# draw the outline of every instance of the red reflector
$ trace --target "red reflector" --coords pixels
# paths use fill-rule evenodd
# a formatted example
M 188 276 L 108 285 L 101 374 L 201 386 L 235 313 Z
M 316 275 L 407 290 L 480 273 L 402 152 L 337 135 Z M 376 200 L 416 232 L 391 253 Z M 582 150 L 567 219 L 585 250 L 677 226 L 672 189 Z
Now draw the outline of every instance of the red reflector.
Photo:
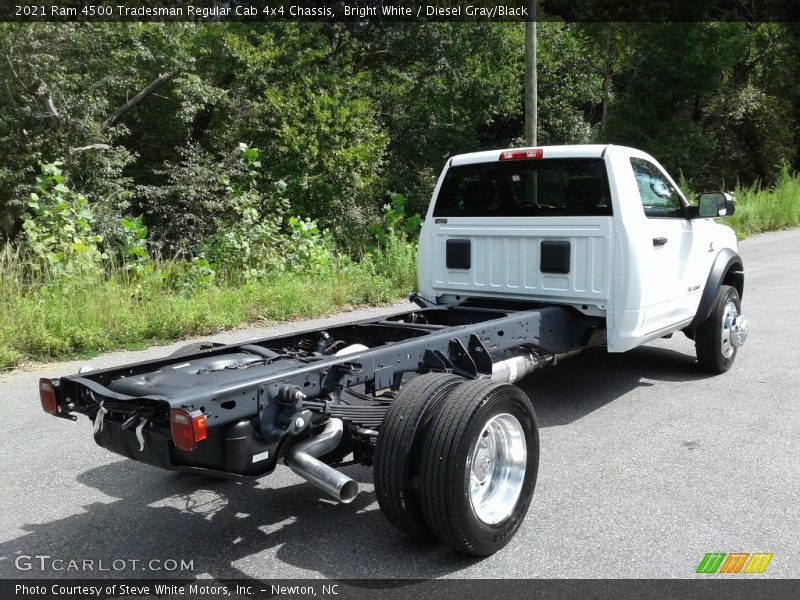
M 206 439 L 206 423 L 205 416 L 199 411 L 195 411 L 190 413 L 182 409 L 173 409 L 170 414 L 170 428 L 172 440 L 175 446 L 180 450 L 185 452 L 189 452 L 195 449 L 197 442 Z
M 201 415 L 194 417 L 192 421 L 193 426 L 193 430 L 195 442 L 198 442 L 206 439 L 206 421 L 205 416 L 201 414 Z
M 50 379 L 41 378 L 39 382 L 40 399 L 43 410 L 51 415 L 55 415 L 58 411 L 57 400 L 55 391 L 55 387 Z
M 510 150 L 501 152 L 499 160 L 539 159 L 543 157 L 543 150 L 540 148 L 527 148 L 529 149 Z

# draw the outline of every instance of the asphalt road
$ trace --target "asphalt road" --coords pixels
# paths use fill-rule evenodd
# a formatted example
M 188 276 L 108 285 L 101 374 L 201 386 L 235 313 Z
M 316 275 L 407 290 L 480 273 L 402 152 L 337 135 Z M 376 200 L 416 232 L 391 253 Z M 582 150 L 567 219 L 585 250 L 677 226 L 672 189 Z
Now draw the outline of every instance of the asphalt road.
M 384 522 L 373 493 L 369 468 L 348 468 L 364 490 L 351 506 L 336 505 L 284 467 L 257 483 L 246 484 L 171 473 L 114 456 L 94 444 L 87 418 L 74 423 L 45 416 L 38 405 L 37 378 L 74 373 L 83 362 L 53 364 L 34 371 L 0 375 L 0 577 L 40 577 L 58 574 L 46 569 L 16 570 L 17 556 L 42 555 L 65 559 L 144 560 L 192 560 L 192 569 L 171 574 L 221 578 L 330 577 L 341 578 L 509 578 L 552 577 L 591 578 L 690 578 L 706 551 L 772 552 L 774 557 L 762 577 L 800 577 L 800 434 L 797 300 L 800 296 L 800 229 L 752 237 L 740 245 L 747 275 L 743 309 L 751 324 L 751 336 L 729 374 L 709 378 L 696 368 L 692 343 L 680 334 L 619 356 L 592 351 L 530 376 L 520 384 L 532 398 L 540 422 L 542 455 L 536 492 L 526 521 L 508 548 L 483 561 L 465 557 L 444 547 L 412 541 Z M 166 355 L 178 344 L 139 352 L 113 353 L 89 362 L 101 367 Z M 232 341 L 314 325 L 300 324 L 222 334 L 214 339 Z M 116 575 L 138 577 L 170 574 L 144 571 L 126 566 Z M 339 322 L 380 312 L 375 310 L 342 315 L 324 322 Z M 68 575 L 92 577 L 100 573 L 71 571 Z

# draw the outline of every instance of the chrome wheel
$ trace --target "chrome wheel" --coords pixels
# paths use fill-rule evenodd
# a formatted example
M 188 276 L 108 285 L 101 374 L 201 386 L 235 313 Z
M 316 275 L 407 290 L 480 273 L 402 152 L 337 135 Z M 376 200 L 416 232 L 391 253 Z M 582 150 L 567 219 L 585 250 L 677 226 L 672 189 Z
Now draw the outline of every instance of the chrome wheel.
M 489 556 L 507 544 L 522 524 L 534 493 L 539 463 L 539 436 L 535 412 L 526 394 L 517 386 L 484 379 L 464 382 L 443 400 L 433 422 L 426 428 L 418 478 L 419 496 L 423 517 L 437 539 L 466 553 L 477 556 Z
M 723 311 L 720 343 L 722 356 L 727 359 L 731 357 L 735 351 L 736 347 L 733 342 L 732 337 L 732 328 L 738 316 L 737 306 L 733 301 L 729 301 L 725 306 Z
M 495 416 L 486 423 L 472 450 L 469 468 L 470 477 L 469 490 L 470 503 L 477 518 L 488 524 L 497 524 L 511 515 L 522 490 L 526 472 L 527 450 L 524 430 L 517 418 L 507 413 L 502 413 Z

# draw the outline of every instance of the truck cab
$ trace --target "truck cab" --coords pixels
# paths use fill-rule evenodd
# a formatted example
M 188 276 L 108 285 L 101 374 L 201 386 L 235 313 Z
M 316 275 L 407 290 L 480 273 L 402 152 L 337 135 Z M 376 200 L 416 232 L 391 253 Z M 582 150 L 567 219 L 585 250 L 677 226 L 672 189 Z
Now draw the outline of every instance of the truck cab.
M 725 194 L 710 194 L 701 211 L 689 203 L 673 179 L 652 156 L 633 148 L 611 145 L 573 145 L 480 152 L 451 157 L 437 183 L 421 233 L 418 266 L 420 294 L 438 304 L 457 304 L 478 298 L 512 299 L 570 306 L 586 315 L 604 317 L 607 327 L 607 349 L 618 353 L 682 329 L 690 335 L 707 288 L 725 282 L 743 292 L 743 271 L 734 231 L 712 219 L 732 212 L 733 203 Z M 723 279 L 711 276 L 719 260 Z

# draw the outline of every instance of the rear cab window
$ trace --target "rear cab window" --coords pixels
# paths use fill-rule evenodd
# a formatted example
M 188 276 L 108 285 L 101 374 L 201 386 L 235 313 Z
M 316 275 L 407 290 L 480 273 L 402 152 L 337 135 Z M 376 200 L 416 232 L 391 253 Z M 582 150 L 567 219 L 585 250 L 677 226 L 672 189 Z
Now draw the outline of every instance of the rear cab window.
M 433 213 L 434 217 L 526 217 L 549 216 L 612 216 L 612 205 L 605 161 L 600 158 L 549 158 L 544 159 L 499 161 L 455 166 L 448 169 L 437 198 Z

